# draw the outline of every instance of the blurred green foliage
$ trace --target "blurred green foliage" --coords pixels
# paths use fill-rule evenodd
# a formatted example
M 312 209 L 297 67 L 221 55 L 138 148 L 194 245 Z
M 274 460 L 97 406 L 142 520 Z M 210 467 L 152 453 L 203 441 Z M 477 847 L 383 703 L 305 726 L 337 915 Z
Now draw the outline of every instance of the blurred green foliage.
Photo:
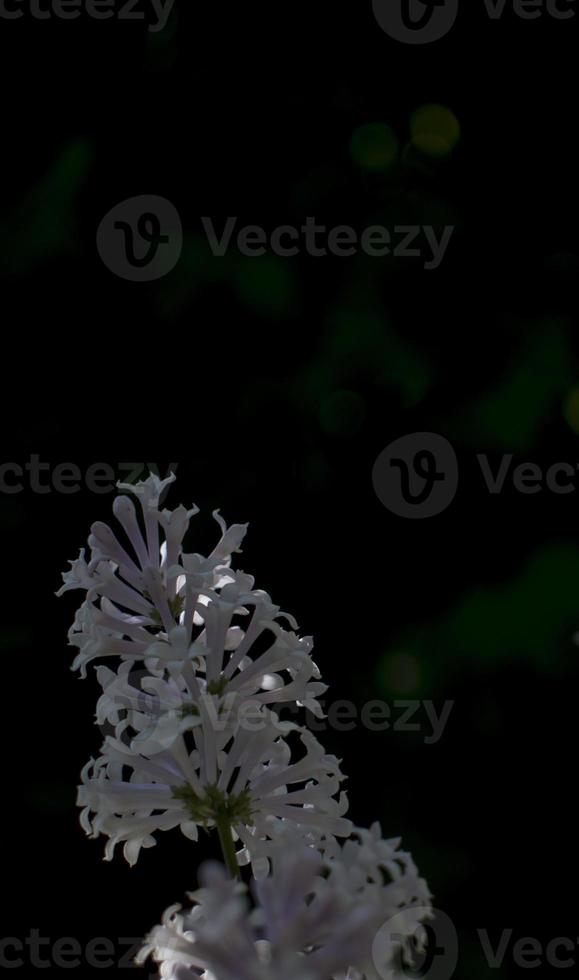
M 526 325 L 527 335 L 523 336 L 509 364 L 503 368 L 499 379 L 490 381 L 486 391 L 476 395 L 461 414 L 448 420 L 447 431 L 455 434 L 466 444 L 484 446 L 495 449 L 515 452 L 529 449 L 553 416 L 561 414 L 565 393 L 575 379 L 575 366 L 563 325 L 552 320 L 539 325 Z
M 467 590 L 442 617 L 405 631 L 383 655 L 377 667 L 377 680 L 384 694 L 438 692 L 447 690 L 452 679 L 472 669 L 491 669 L 501 663 L 528 661 L 539 672 L 555 672 L 564 670 L 567 661 L 579 655 L 573 645 L 572 636 L 579 625 L 578 614 L 579 548 L 555 546 L 539 551 L 511 580 L 494 587 Z
M 7 273 L 20 273 L 31 270 L 40 263 L 50 258 L 72 250 L 78 242 L 78 226 L 80 218 L 78 198 L 86 179 L 92 159 L 92 151 L 87 141 L 76 141 L 64 146 L 49 171 L 30 191 L 24 200 L 16 206 L 0 225 L 0 260 Z

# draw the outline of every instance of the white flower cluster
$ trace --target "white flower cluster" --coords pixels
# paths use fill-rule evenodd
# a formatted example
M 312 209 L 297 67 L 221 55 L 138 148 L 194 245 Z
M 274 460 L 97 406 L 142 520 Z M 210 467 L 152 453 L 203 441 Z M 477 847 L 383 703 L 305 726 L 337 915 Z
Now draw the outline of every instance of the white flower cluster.
M 138 958 L 142 963 L 151 953 L 160 964 L 162 980 L 196 980 L 200 975 L 221 980 L 319 980 L 334 977 L 347 978 L 397 976 L 397 955 L 405 953 L 404 938 L 415 935 L 416 917 L 409 917 L 406 926 L 402 913 L 405 907 L 420 908 L 424 917 L 428 915 L 430 898 L 425 882 L 419 878 L 410 856 L 398 850 L 399 840 L 383 841 L 378 823 L 369 830 L 358 830 L 332 859 L 305 843 L 291 827 L 284 828 L 271 851 L 271 872 L 265 879 L 252 882 L 254 906 L 250 907 L 245 886 L 226 878 L 220 865 L 205 865 L 201 873 L 203 887 L 189 896 L 194 905 L 185 911 L 178 904 L 166 910 L 162 924 L 152 930 Z M 397 938 L 388 951 L 378 974 L 372 960 L 372 941 L 379 927 L 396 916 Z
M 405 909 L 420 909 L 421 920 L 430 915 L 430 896 L 409 855 L 398 850 L 398 840 L 382 840 L 379 826 L 357 831 L 345 816 L 348 807 L 340 765 L 305 727 L 281 720 L 275 706 L 301 706 L 322 717 L 317 699 L 326 689 L 311 655 L 312 638 L 298 636 L 295 620 L 275 606 L 266 592 L 255 589 L 253 577 L 231 567 L 232 555 L 239 551 L 247 525 L 227 526 L 215 511 L 222 536 L 208 557 L 183 552 L 183 539 L 196 509 L 160 510 L 159 500 L 173 476 L 164 481 L 152 476 L 137 485 L 118 485 L 139 499 L 141 515 L 129 495 L 116 497 L 113 507 L 119 530 L 97 521 L 91 528 L 88 560 L 82 550 L 58 593 L 80 588 L 87 593 L 68 635 L 77 652 L 73 666 L 84 676 L 91 661 L 115 658 L 116 670 L 100 663 L 95 672 L 103 690 L 95 711 L 98 724 L 109 728 L 99 757 L 86 765 L 78 795 L 82 826 L 90 836 L 106 835 L 105 857 L 110 861 L 116 844 L 122 842 L 128 864 L 136 863 L 141 849 L 155 845 L 155 832 L 179 827 L 185 836 L 196 841 L 199 828 L 217 828 L 230 878 L 214 868 L 205 868 L 204 888 L 190 897 L 196 904 L 187 912 L 171 908 L 146 942 L 142 956 L 153 953 L 164 978 L 228 980 L 325 980 L 335 977 L 374 976 L 371 953 L 372 937 L 387 919 Z M 238 879 L 239 867 L 251 862 L 254 908 Z

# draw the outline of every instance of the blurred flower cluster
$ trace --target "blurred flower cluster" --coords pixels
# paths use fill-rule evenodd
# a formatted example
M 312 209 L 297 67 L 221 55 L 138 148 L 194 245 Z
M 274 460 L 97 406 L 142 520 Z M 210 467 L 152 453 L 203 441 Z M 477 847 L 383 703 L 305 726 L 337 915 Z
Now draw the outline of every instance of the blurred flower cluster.
M 119 528 L 93 523 L 87 545 L 65 574 L 58 595 L 75 588 L 86 592 L 68 636 L 76 652 L 73 667 L 86 676 L 87 665 L 98 659 L 96 675 L 102 690 L 96 709 L 97 723 L 108 730 L 99 756 L 85 765 L 78 793 L 82 825 L 89 836 L 105 835 L 107 861 L 119 842 L 130 865 L 136 863 L 141 849 L 155 845 L 157 832 L 178 827 L 186 837 L 196 842 L 200 828 L 218 831 L 226 868 L 206 864 L 200 871 L 201 890 L 191 894 L 192 908 L 171 907 L 148 938 L 140 956 L 154 955 L 164 978 L 210 977 L 219 980 L 319 980 L 392 975 L 422 935 L 420 923 L 431 915 L 429 890 L 397 839 L 383 840 L 377 823 L 369 830 L 355 828 L 345 815 L 348 807 L 339 760 L 328 753 L 305 726 L 281 719 L 284 705 L 323 715 L 317 699 L 326 689 L 312 655 L 312 638 L 298 636 L 295 619 L 278 608 L 248 573 L 232 568 L 232 556 L 240 550 L 247 525 L 227 526 L 215 511 L 220 537 L 209 556 L 183 551 L 184 537 L 197 508 L 160 509 L 160 501 L 174 475 L 163 481 L 154 475 L 135 485 L 123 484 L 112 508 Z M 378 929 L 395 915 L 398 929 L 380 965 L 372 962 L 372 941 Z M 250 865 L 248 886 L 242 882 L 240 868 Z M 412 910 L 404 929 L 404 910 Z

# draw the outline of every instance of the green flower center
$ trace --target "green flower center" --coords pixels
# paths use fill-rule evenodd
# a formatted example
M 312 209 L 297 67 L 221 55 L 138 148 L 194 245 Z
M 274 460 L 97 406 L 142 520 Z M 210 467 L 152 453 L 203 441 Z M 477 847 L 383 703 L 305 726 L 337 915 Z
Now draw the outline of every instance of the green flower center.
M 228 681 L 226 677 L 223 676 L 210 682 L 207 686 L 207 691 L 210 695 L 214 695 L 221 696 L 224 692 L 227 686 Z
M 189 814 L 194 821 L 205 826 L 209 820 L 218 823 L 226 823 L 230 826 L 242 823 L 248 825 L 252 824 L 252 809 L 250 792 L 247 788 L 238 794 L 227 794 L 214 785 L 205 787 L 205 796 L 200 796 L 187 784 L 173 789 L 173 798 L 180 800 L 185 806 Z
M 183 718 L 191 716 L 195 717 L 199 717 L 200 713 L 198 708 L 194 703 L 190 703 L 180 706 L 179 713 L 182 719 Z
M 178 595 L 173 598 L 168 600 L 168 604 L 171 614 L 177 623 L 184 608 L 184 598 Z M 155 625 L 161 628 L 163 625 L 161 615 L 155 607 L 150 614 L 149 614 Z M 150 594 L 144 591 L 143 594 L 145 598 L 152 602 Z

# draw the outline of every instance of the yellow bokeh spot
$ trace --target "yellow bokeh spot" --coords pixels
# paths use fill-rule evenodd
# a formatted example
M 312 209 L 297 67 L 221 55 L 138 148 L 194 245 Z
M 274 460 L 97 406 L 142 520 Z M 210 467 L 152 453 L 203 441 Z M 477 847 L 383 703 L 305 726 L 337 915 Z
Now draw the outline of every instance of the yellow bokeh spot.
M 389 169 L 396 160 L 398 155 L 398 140 L 392 129 L 384 123 L 371 123 L 362 126 L 355 130 L 350 141 L 350 154 L 353 160 L 361 167 L 366 170 L 380 172 Z
M 419 108 L 412 113 L 410 120 L 410 130 L 413 144 L 422 154 L 438 157 L 449 155 L 460 140 L 460 124 L 452 111 L 443 105 L 435 104 L 428 104 Z
M 575 386 L 567 395 L 564 406 L 564 415 L 568 425 L 575 433 L 579 434 L 579 386 Z

